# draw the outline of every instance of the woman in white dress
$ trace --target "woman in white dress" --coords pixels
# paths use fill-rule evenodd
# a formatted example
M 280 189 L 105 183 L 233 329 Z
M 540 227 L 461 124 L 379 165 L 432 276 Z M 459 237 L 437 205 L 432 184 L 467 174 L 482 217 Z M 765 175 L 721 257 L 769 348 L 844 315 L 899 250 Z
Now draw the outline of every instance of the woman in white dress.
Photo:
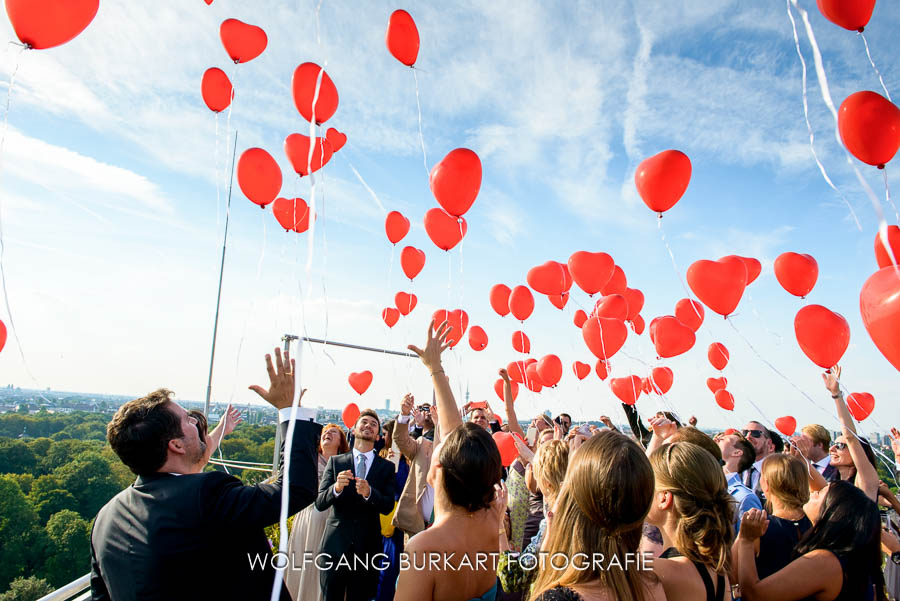
M 319 573 L 313 562 L 319 550 L 329 511 L 321 512 L 316 509 L 314 504 L 311 504 L 295 515 L 288 543 L 288 555 L 290 563 L 285 573 L 285 583 L 294 601 L 322 601 Z M 337 424 L 328 424 L 322 429 L 318 449 L 318 476 L 321 477 L 329 457 L 349 451 L 349 444 L 343 431 Z

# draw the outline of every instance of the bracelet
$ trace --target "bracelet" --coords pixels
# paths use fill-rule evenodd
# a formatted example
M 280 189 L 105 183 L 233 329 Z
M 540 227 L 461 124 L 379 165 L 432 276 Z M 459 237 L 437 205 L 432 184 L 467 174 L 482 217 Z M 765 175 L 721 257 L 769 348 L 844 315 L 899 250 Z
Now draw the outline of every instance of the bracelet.
M 838 392 L 838 394 L 832 396 L 833 399 L 838 399 L 843 397 L 843 393 L 842 392 Z
M 432 372 L 431 373 L 432 377 L 436 376 L 439 373 L 443 374 L 445 373 L 443 369 L 439 369 Z

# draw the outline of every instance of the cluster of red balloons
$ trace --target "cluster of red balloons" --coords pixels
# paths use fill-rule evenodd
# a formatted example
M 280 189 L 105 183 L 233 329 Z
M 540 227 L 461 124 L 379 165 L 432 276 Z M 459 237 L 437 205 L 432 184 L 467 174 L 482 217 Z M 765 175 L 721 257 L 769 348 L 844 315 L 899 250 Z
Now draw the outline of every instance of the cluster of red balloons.
M 456 246 L 467 233 L 467 222 L 463 216 L 474 202 L 480 189 L 482 177 L 482 167 L 480 159 L 474 151 L 464 148 L 458 148 L 447 154 L 430 172 L 429 181 L 432 192 L 440 206 L 428 210 L 424 217 L 424 225 L 427 235 L 438 248 L 448 251 Z

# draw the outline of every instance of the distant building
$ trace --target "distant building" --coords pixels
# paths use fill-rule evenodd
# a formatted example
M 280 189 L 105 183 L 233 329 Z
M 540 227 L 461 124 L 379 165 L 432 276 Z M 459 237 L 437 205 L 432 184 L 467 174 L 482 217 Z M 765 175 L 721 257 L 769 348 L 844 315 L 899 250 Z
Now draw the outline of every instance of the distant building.
M 389 399 L 385 399 L 385 405 L 384 410 L 386 411 L 390 411 L 390 399 L 388 398 Z

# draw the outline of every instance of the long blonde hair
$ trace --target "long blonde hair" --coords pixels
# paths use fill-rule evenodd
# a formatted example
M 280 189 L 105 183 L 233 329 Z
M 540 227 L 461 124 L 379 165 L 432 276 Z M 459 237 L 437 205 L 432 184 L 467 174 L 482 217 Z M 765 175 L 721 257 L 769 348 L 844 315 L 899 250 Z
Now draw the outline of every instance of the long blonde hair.
M 650 458 L 656 480 L 656 492 L 669 491 L 674 495 L 674 509 L 678 516 L 674 539 L 675 546 L 682 555 L 694 562 L 705 564 L 718 573 L 728 572 L 730 565 L 730 548 L 734 538 L 733 505 L 732 497 L 728 494 L 726 480 L 719 464 L 710 452 L 695 444 L 686 442 L 676 442 L 662 447 L 653 452 Z
M 761 473 L 767 484 L 768 489 L 767 498 L 767 506 L 771 509 L 771 499 L 776 498 L 789 509 L 800 510 L 809 499 L 809 481 L 805 462 L 797 457 L 780 453 L 776 453 L 768 456 L 764 459 L 761 468 Z
M 545 549 L 548 559 L 560 553 L 571 559 L 581 552 L 592 558 L 596 554 L 602 554 L 604 558 L 623 558 L 637 553 L 642 534 L 642 525 L 652 503 L 654 486 L 652 468 L 642 449 L 633 441 L 619 433 L 607 430 L 589 439 L 572 458 L 557 501 L 557 510 L 546 536 Z M 645 573 L 634 567 L 602 569 L 591 560 L 589 569 L 582 569 L 573 561 L 558 569 L 552 560 L 545 560 L 540 566 L 531 599 L 535 601 L 546 591 L 558 585 L 571 586 L 596 580 L 611 592 L 611 597 L 623 601 L 643 601 L 649 597 Z
M 550 499 L 556 499 L 565 477 L 569 461 L 569 448 L 565 442 L 558 440 L 553 440 L 545 443 L 538 448 L 532 463 L 532 474 L 538 483 L 545 498 Z

